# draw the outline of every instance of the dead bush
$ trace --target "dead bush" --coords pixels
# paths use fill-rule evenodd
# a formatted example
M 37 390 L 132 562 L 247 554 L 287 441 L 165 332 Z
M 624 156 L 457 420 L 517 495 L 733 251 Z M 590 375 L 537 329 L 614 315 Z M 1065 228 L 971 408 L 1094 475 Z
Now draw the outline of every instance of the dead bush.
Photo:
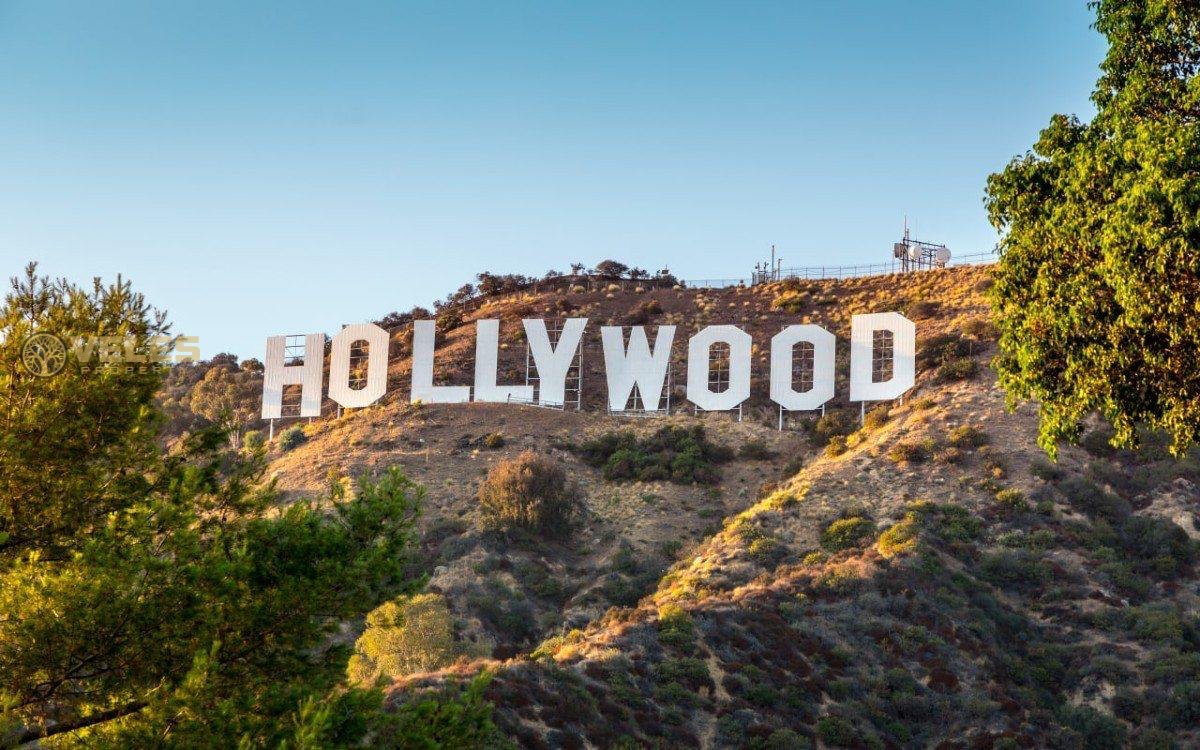
M 581 503 L 579 489 L 569 482 L 563 469 L 551 459 L 526 451 L 514 458 L 500 463 L 490 471 L 478 493 L 481 526 L 486 530 L 494 530 L 507 532 L 517 530 L 531 531 L 553 536 L 561 536 L 571 528 L 580 511 Z

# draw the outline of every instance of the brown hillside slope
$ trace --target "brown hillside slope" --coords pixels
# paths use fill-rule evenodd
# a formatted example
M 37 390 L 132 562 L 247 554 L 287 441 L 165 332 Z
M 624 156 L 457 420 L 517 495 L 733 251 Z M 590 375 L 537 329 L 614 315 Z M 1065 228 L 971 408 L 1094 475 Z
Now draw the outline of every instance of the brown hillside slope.
M 569 314 L 590 317 L 584 359 L 588 401 L 583 412 L 546 410 L 528 406 L 479 404 L 414 406 L 407 404 L 408 358 L 393 356 L 390 395 L 377 406 L 305 425 L 310 439 L 290 452 L 278 453 L 270 469 L 284 493 L 312 492 L 333 478 L 374 474 L 396 465 L 426 489 L 422 544 L 432 574 L 431 587 L 446 594 L 460 624 L 460 637 L 477 652 L 504 657 L 528 649 L 550 634 L 595 620 L 611 606 L 632 604 L 651 590 L 670 565 L 720 528 L 721 521 L 754 505 L 763 485 L 784 479 L 821 451 L 805 431 L 776 429 L 777 414 L 766 402 L 766 341 L 786 323 L 815 321 L 839 335 L 839 394 L 831 408 L 844 404 L 850 314 L 901 308 L 917 320 L 922 341 L 978 321 L 985 308 L 979 291 L 987 271 L 967 268 L 910 277 L 903 281 L 881 278 L 779 284 L 749 289 L 568 292 Z M 628 313 L 649 299 L 661 309 L 649 322 L 679 324 L 674 350 L 679 383 L 683 381 L 686 337 L 706 323 L 736 322 L 755 336 L 754 395 L 741 423 L 728 413 L 694 416 L 687 410 L 668 419 L 629 420 L 599 412 L 605 393 L 597 326 L 625 322 Z M 581 529 L 565 541 L 507 539 L 479 530 L 476 495 L 487 470 L 527 449 L 547 455 L 562 464 L 583 487 L 587 511 Z M 710 440 L 736 451 L 750 444 L 767 449 L 721 465 L 721 483 L 710 486 L 666 482 L 607 482 L 568 448 L 590 438 L 625 429 L 645 436 L 665 426 L 704 425 Z M 522 380 L 525 348 L 518 336 L 520 316 L 553 316 L 565 297 L 518 294 L 486 300 L 443 338 L 438 354 L 440 374 L 448 383 L 470 383 L 475 318 L 496 317 L 502 319 L 508 380 Z M 857 424 L 858 413 L 846 413 L 846 424 Z M 398 329 L 392 338 L 402 342 L 407 329 Z M 787 301 L 790 311 L 777 308 L 775 300 Z
M 1039 455 L 1033 406 L 1008 413 L 990 371 L 936 367 L 928 358 L 932 348 L 973 348 L 941 336 L 966 329 L 986 339 L 979 292 L 984 271 L 972 269 L 926 274 L 924 298 L 886 278 L 814 285 L 809 297 L 836 296 L 837 305 L 817 305 L 810 314 L 844 338 L 846 314 L 903 305 L 917 321 L 924 362 L 912 397 L 846 439 L 844 453 L 801 448 L 802 435 L 776 435 L 778 449 L 800 459 L 798 471 L 758 497 L 757 485 L 775 480 L 783 465 L 740 461 L 726 466 L 714 507 L 730 513 L 720 529 L 683 554 L 647 596 L 631 607 L 616 607 L 572 630 L 599 607 L 559 619 L 558 634 L 527 655 L 465 663 L 444 672 L 399 680 L 392 700 L 404 700 L 413 687 L 443 685 L 491 668 L 496 674 L 488 689 L 502 728 L 524 747 L 1188 747 L 1200 742 L 1200 630 L 1197 626 L 1196 520 L 1200 494 L 1200 460 L 1170 461 L 1153 435 L 1141 455 L 1112 451 L 1098 429 L 1051 466 Z M 507 410 L 505 434 L 519 445 L 558 450 L 546 435 L 559 431 L 611 429 L 608 417 Z M 684 526 L 703 496 L 682 493 L 604 520 L 618 536 L 632 535 L 637 520 L 653 524 L 656 511 Z M 719 305 L 745 298 L 766 333 L 779 325 L 766 308 L 782 289 L 704 292 Z M 641 486 L 609 484 L 575 463 L 589 484 L 589 506 L 611 491 L 615 507 L 632 503 Z M 546 547 L 526 553 L 564 561 L 581 591 L 588 588 L 586 553 Z M 771 435 L 770 427 L 753 421 L 734 427 L 716 414 L 705 421 L 725 441 Z M 465 406 L 430 410 L 443 424 L 475 416 L 482 431 L 491 412 Z M 457 494 L 463 519 L 471 517 L 470 492 Z M 637 539 L 643 556 L 663 528 Z M 982 365 L 994 351 L 975 347 L 971 356 Z M 311 443 L 310 464 L 320 455 L 321 436 Z M 488 567 L 472 566 L 466 578 L 485 576 Z

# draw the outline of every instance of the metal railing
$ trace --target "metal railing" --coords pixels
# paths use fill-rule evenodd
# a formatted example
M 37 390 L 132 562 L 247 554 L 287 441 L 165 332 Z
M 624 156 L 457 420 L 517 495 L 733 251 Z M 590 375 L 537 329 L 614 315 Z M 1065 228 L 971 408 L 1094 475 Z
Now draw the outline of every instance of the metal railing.
M 897 259 L 886 263 L 818 266 L 790 267 L 780 269 L 779 280 L 798 278 L 803 279 L 839 279 L 892 274 L 900 272 L 900 264 Z M 720 288 L 744 285 L 749 285 L 751 280 L 747 278 L 728 278 L 724 279 L 693 279 L 681 280 L 682 284 L 689 288 Z M 986 264 L 996 262 L 998 255 L 993 251 L 962 255 L 951 259 L 947 267 Z

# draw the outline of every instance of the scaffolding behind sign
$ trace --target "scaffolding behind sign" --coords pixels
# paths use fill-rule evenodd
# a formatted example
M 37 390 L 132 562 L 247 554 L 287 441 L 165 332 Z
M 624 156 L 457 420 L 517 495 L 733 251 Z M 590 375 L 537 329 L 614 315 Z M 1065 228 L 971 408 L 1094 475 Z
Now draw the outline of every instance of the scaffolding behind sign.
M 568 404 L 573 405 L 576 411 L 582 411 L 582 372 L 583 338 L 578 344 L 565 377 L 564 398 L 563 403 L 550 403 L 543 400 L 541 390 L 541 382 L 527 338 L 525 348 L 525 385 L 536 388 L 535 398 L 528 403 L 536 406 L 564 410 Z M 552 347 L 556 349 L 563 334 L 563 323 L 559 319 L 547 324 L 547 336 Z

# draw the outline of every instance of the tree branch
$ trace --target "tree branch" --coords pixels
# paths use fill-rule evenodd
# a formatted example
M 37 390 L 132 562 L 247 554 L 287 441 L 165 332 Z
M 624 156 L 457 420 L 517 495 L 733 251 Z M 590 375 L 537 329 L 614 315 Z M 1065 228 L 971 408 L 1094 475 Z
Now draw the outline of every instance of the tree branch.
M 44 727 L 30 727 L 19 730 L 13 735 L 5 739 L 4 745 L 19 746 L 42 739 L 92 726 L 123 717 L 139 711 L 147 706 L 146 701 L 135 701 L 126 705 Z

